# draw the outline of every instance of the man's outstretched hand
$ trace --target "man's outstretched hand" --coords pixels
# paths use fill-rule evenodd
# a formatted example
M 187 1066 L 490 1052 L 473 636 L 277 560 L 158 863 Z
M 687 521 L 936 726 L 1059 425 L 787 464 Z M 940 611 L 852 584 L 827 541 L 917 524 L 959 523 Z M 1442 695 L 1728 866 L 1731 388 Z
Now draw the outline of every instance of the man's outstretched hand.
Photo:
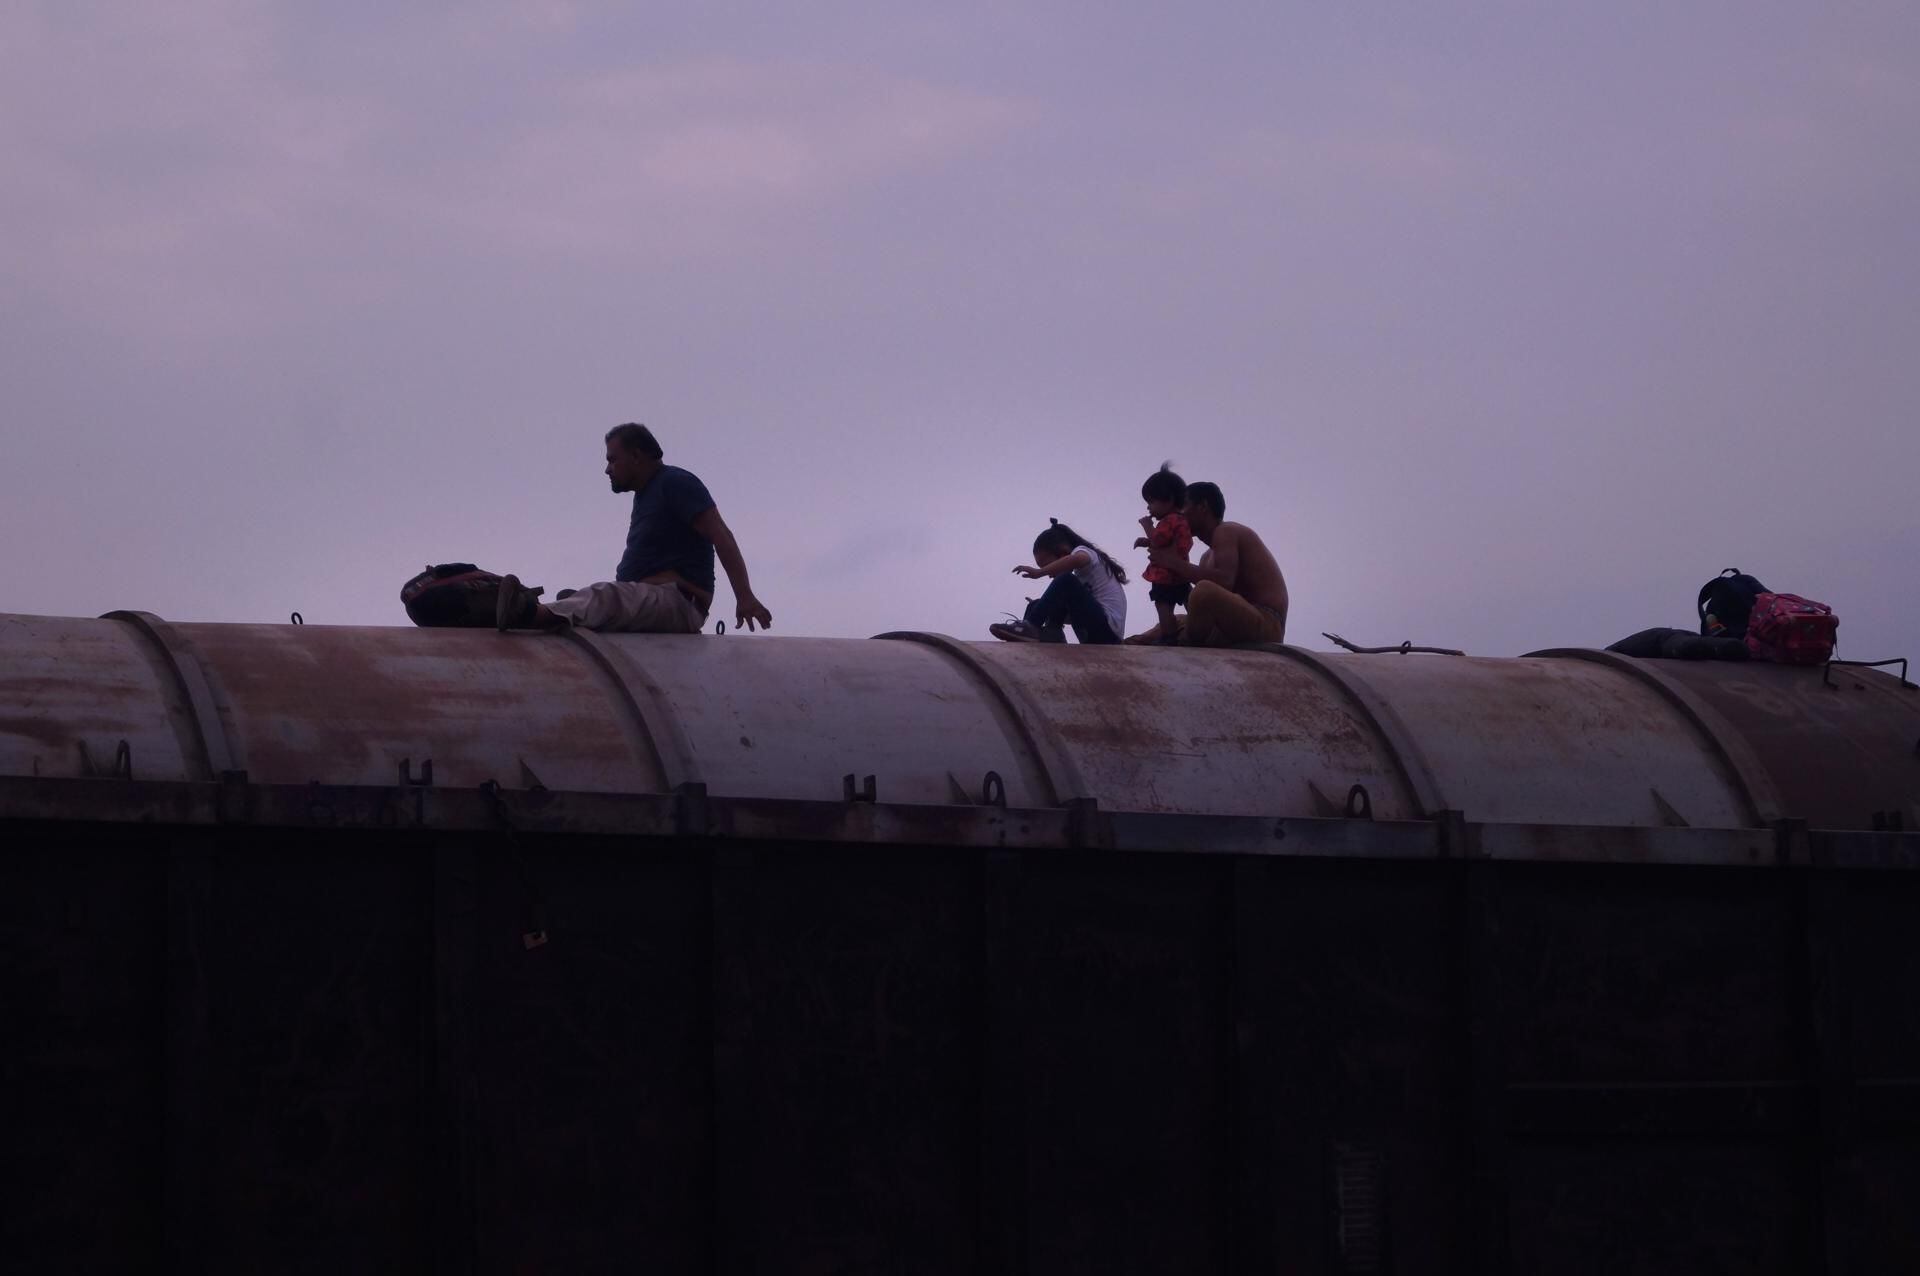
M 736 598 L 736 629 L 754 630 L 756 626 L 763 629 L 771 629 L 771 612 L 751 593 Z

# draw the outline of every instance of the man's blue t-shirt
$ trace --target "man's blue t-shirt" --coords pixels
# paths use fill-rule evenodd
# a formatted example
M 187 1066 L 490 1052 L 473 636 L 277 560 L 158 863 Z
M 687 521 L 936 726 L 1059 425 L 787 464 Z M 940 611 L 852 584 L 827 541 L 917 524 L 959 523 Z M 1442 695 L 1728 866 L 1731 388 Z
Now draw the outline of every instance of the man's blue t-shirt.
M 626 550 L 615 572 L 616 582 L 634 582 L 669 568 L 700 588 L 712 592 L 715 582 L 713 545 L 691 527 L 691 522 L 716 504 L 701 480 L 686 470 L 664 465 L 634 496 Z

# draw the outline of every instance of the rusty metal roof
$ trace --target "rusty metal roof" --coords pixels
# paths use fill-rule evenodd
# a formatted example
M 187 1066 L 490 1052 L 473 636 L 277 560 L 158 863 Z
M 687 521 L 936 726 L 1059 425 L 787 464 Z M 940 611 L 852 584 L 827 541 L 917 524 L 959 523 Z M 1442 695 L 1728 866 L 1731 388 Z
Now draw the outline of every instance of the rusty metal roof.
M 1381 821 L 1424 820 L 1446 810 L 1483 824 L 1752 829 L 1789 818 L 1840 831 L 1920 823 L 1920 690 L 1880 671 L 1641 661 L 1571 649 L 1518 658 L 1321 654 L 1290 647 L 1210 651 L 969 643 L 915 632 L 879 640 L 515 633 L 463 630 L 169 623 L 141 612 L 97 619 L 0 615 L 0 777 L 119 775 L 149 781 L 207 781 L 243 773 L 255 785 L 387 786 L 431 763 L 436 784 L 597 794 L 663 794 L 694 784 L 722 798 L 830 801 L 845 797 L 850 775 L 880 803 L 931 806 L 991 803 L 1032 810 L 1090 801 L 1103 811 L 1203 816 L 1325 817 L 1364 812 Z

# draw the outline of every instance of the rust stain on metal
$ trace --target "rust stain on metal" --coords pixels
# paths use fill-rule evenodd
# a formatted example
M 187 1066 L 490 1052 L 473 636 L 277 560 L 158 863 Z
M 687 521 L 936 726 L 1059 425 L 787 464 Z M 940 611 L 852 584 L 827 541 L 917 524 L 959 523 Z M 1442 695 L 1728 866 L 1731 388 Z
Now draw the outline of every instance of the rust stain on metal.
M 1257 650 L 1202 652 L 957 643 L 919 634 L 910 643 L 804 639 L 717 643 L 706 637 L 607 636 L 614 679 L 592 671 L 568 643 L 531 635 L 309 626 L 173 625 L 192 645 L 234 752 L 257 783 L 390 784 L 399 760 L 434 758 L 438 788 L 514 782 L 527 770 L 563 792 L 648 793 L 657 783 L 633 751 L 614 694 L 644 673 L 715 797 L 813 800 L 837 795 L 844 774 L 876 775 L 884 805 L 950 807 L 952 776 L 1002 775 L 1010 807 L 1051 806 L 1048 773 L 1068 774 L 1100 811 L 1311 819 L 1322 795 L 1364 786 L 1381 821 L 1425 818 L 1371 712 L 1391 712 L 1397 739 L 1424 755 L 1447 805 L 1475 822 L 1645 828 L 1736 828 L 1752 823 L 1724 763 L 1670 699 L 1618 669 L 1581 660 L 1460 657 L 1402 660 Z M 1835 688 L 1811 671 L 1669 662 L 1662 671 L 1727 721 L 1777 785 L 1786 814 L 1832 830 L 1867 829 L 1893 812 L 1920 826 L 1920 697 L 1884 673 L 1849 669 Z M 98 753 L 126 738 L 145 778 L 185 778 L 186 709 L 136 642 L 114 621 L 0 616 L 0 775 L 75 768 L 79 741 Z M 1368 711 L 1341 688 L 1343 676 L 1366 690 Z
M 517 760 L 524 757 L 546 775 L 554 760 L 598 756 L 592 771 L 604 771 L 627 751 L 606 704 L 568 651 L 556 644 L 520 641 L 485 632 L 372 631 L 315 627 L 190 626 L 189 630 L 223 696 L 225 714 L 240 728 L 248 770 L 260 777 L 291 781 L 312 777 L 322 764 L 356 776 L 383 776 L 400 756 L 435 756 L 443 783 L 468 784 L 517 775 Z M 611 784 L 587 782 L 563 764 L 553 769 L 564 787 L 605 788 Z
M 1920 694 L 1904 689 L 1897 678 L 1877 670 L 1849 669 L 1844 690 L 1826 687 L 1817 669 L 1665 662 L 1676 667 L 1665 671 L 1720 713 L 1745 740 L 1773 782 L 1785 812 L 1821 828 L 1868 831 L 1876 809 L 1903 809 L 1920 817 L 1920 779 L 1909 755 L 1920 729 Z

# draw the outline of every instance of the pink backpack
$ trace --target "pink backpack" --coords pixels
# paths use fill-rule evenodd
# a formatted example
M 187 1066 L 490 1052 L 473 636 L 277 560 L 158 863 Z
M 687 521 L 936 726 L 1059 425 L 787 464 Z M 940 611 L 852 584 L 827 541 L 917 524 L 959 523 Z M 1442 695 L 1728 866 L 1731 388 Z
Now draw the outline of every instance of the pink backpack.
M 1753 658 L 1792 665 L 1822 665 L 1832 658 L 1838 621 L 1827 605 L 1790 594 L 1762 592 L 1755 598 L 1744 640 Z

